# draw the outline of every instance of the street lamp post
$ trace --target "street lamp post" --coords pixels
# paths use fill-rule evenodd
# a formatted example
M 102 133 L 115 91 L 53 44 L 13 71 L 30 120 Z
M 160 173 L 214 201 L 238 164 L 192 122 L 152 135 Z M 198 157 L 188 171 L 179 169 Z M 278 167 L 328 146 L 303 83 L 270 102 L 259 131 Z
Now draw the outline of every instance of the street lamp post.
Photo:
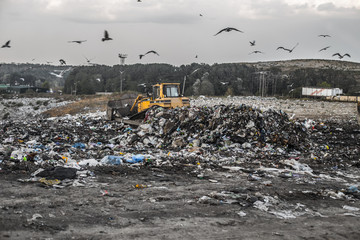
M 127 59 L 127 54 L 120 54 L 122 53 L 118 54 L 118 55 L 120 59 L 120 65 L 123 66 L 125 62 L 126 57 Z M 121 77 L 120 78 L 120 93 L 122 93 L 122 88 L 123 76 L 124 70 L 122 71 L 120 70 Z
M 182 95 L 184 95 L 185 85 L 187 78 L 187 76 L 190 76 L 199 70 L 201 68 L 198 68 L 196 69 L 188 75 L 185 75 L 184 78 L 183 87 L 182 91 Z
M 123 77 L 123 73 L 126 71 L 120 71 L 121 76 L 120 77 L 120 93 L 122 93 L 122 89 Z

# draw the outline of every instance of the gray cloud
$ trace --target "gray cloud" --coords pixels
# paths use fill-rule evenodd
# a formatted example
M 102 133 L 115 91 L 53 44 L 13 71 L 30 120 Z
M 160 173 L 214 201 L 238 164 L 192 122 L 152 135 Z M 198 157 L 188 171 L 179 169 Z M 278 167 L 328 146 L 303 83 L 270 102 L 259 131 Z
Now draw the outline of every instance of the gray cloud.
M 352 29 L 360 21 L 359 5 L 338 4 L 345 1 L 327 2 L 323 0 L 274 0 L 270 1 L 256 0 L 241 1 L 235 0 L 197 0 L 143 0 L 142 4 L 134 0 L 10 0 L 0 1 L 1 7 L 0 15 L 1 41 L 12 39 L 13 47 L 2 51 L 0 62 L 25 62 L 35 57 L 39 62 L 50 61 L 57 62 L 59 58 L 64 58 L 71 64 L 84 64 L 84 55 L 90 58 L 95 58 L 97 62 L 110 65 L 119 64 L 118 53 L 128 53 L 127 63 L 165 62 L 177 65 L 190 63 L 194 61 L 209 63 L 278 60 L 301 58 L 332 58 L 330 52 L 317 53 L 319 48 L 331 45 L 331 50 L 351 52 L 353 61 L 360 61 L 360 51 L 357 46 L 360 39 L 360 34 Z M 242 29 L 245 33 L 223 33 L 215 37 L 213 35 L 221 29 L 228 26 Z M 151 49 L 157 50 L 161 56 L 153 56 L 139 61 L 138 54 Z M 297 42 L 301 43 L 292 54 L 275 50 L 280 45 L 287 47 L 294 46 Z M 105 43 L 100 40 L 106 28 L 114 40 Z M 88 41 L 80 45 L 69 44 L 68 40 L 86 39 Z M 332 34 L 332 39 L 319 39 L 318 34 Z M 266 53 L 261 55 L 247 54 L 254 50 L 260 50 Z M 256 40 L 256 48 L 248 46 L 251 40 Z M 195 59 L 196 54 L 199 58 Z
M 329 2 L 327 3 L 326 3 L 318 5 L 317 10 L 321 13 L 327 13 L 332 15 L 335 17 L 354 18 L 358 18 L 360 14 L 360 8 L 358 8 L 354 6 L 349 6 L 345 7 L 341 6 L 336 6 L 333 2 Z
M 318 5 L 317 10 L 322 11 L 333 11 L 337 9 L 335 5 L 331 2 L 327 2 L 329 3 L 326 3 Z

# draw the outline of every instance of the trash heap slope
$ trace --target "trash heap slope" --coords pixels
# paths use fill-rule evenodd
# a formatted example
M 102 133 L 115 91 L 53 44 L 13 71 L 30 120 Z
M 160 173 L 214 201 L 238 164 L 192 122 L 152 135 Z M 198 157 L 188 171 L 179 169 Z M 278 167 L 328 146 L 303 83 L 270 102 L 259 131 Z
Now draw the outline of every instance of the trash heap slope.
M 267 144 L 288 149 L 300 150 L 306 147 L 306 143 L 308 134 L 306 127 L 302 123 L 290 120 L 288 116 L 285 112 L 281 111 L 268 110 L 264 111 L 245 105 L 236 106 L 232 105 L 218 105 L 213 107 L 195 107 L 190 109 L 180 108 L 166 110 L 161 108 L 153 109 L 149 110 L 145 119 L 145 124 L 139 126 L 141 130 L 137 133 L 138 139 L 143 141 L 148 136 L 156 136 L 155 143 L 161 142 L 162 147 L 182 148 L 188 145 L 202 147 L 208 147 L 216 148 L 230 146 L 234 144 L 240 144 L 244 147 L 248 147 L 252 146 L 263 147 Z M 130 143 L 135 142 L 134 139 Z
M 24 121 L 1 122 L 0 149 L 0 157 L 4 160 L 22 161 L 24 158 L 38 162 L 50 161 L 56 163 L 61 162 L 69 158 L 74 160 L 93 159 L 99 160 L 108 155 L 115 155 L 120 152 L 145 153 L 156 149 L 165 151 L 172 150 L 179 151 L 185 149 L 199 148 L 211 152 L 220 150 L 232 154 L 236 152 L 248 153 L 257 151 L 280 155 L 295 151 L 307 151 L 313 145 L 310 141 L 308 127 L 304 122 L 290 120 L 287 114 L 281 111 L 268 110 L 263 112 L 246 105 L 235 106 L 231 105 L 220 105 L 212 107 L 201 107 L 168 109 L 158 108 L 149 110 L 143 123 L 136 129 L 125 124 L 112 121 L 107 121 L 98 116 L 69 116 L 61 118 L 35 119 Z

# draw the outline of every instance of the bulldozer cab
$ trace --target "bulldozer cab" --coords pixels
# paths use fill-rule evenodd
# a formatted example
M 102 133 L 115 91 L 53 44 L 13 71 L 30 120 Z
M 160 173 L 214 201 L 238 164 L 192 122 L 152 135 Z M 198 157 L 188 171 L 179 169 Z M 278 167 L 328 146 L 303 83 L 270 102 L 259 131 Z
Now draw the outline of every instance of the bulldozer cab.
M 131 110 L 135 109 L 137 107 L 138 112 L 144 111 L 151 107 L 156 106 L 167 108 L 173 108 L 187 106 L 191 106 L 188 98 L 180 96 L 180 83 L 160 83 L 153 85 L 152 94 L 148 97 L 144 97 L 140 94 L 134 102 L 133 106 Z
M 179 85 L 181 84 L 167 83 L 160 83 L 162 84 L 157 84 L 153 85 L 153 99 L 158 99 L 167 98 L 178 97 L 180 96 L 179 91 Z

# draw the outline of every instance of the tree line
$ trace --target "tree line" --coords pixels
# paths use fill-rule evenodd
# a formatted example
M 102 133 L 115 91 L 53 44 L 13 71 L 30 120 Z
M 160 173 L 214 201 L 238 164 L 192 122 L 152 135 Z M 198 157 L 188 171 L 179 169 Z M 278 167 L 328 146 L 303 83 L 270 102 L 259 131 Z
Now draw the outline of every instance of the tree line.
M 107 92 L 132 91 L 143 92 L 149 90 L 152 85 L 160 82 L 181 83 L 181 90 L 184 89 L 184 96 L 199 95 L 224 96 L 225 95 L 250 95 L 273 96 L 293 96 L 301 91 L 301 87 L 317 87 L 340 88 L 344 90 L 344 93 L 351 95 L 357 94 L 360 89 L 360 74 L 356 71 L 345 71 L 337 69 L 295 68 L 290 70 L 284 71 L 279 67 L 259 68 L 254 65 L 233 63 L 215 64 L 211 65 L 194 63 L 190 65 L 173 66 L 166 64 L 145 64 L 105 66 L 84 66 L 74 68 L 66 78 L 64 88 L 64 93 L 91 94 L 98 92 Z
M 104 65 L 82 66 L 61 66 L 30 64 L 1 64 L 0 69 L 0 84 L 18 85 L 22 84 L 39 87 L 60 88 L 67 94 L 94 94 L 98 92 L 109 92 L 130 91 L 145 92 L 151 90 L 151 85 L 161 82 L 174 82 L 181 83 L 181 88 L 186 96 L 199 95 L 209 95 L 213 96 L 236 95 L 287 96 L 301 96 L 301 87 L 317 87 L 340 88 L 348 95 L 359 95 L 360 87 L 360 73 L 359 68 L 349 69 L 329 66 L 321 68 L 298 67 L 294 66 L 290 67 L 285 65 L 272 65 L 262 66 L 261 64 L 233 63 L 213 64 L 213 65 L 193 63 L 189 65 L 174 66 L 167 64 L 141 64 L 108 66 Z M 51 73 L 58 73 L 64 70 L 69 70 L 60 78 Z

